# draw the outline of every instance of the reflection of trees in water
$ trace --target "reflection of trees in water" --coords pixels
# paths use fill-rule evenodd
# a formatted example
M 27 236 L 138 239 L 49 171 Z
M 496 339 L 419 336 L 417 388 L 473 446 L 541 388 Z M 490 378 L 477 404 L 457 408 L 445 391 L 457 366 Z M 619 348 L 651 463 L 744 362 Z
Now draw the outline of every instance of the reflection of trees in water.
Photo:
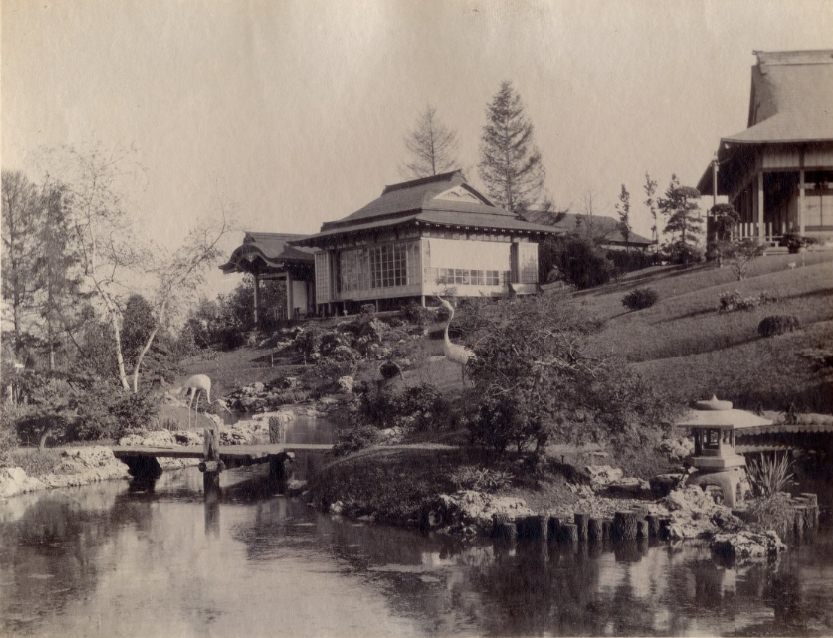
M 0 598 L 0 635 L 7 630 L 12 634 L 28 625 L 29 620 L 62 611 L 70 601 L 83 596 L 94 589 L 97 583 L 99 566 L 96 559 L 99 548 L 111 536 L 113 524 L 109 509 L 87 509 L 77 500 L 68 495 L 60 493 L 48 493 L 29 506 L 20 518 L 13 523 L 0 525 L 0 578 L 3 582 L 3 594 Z

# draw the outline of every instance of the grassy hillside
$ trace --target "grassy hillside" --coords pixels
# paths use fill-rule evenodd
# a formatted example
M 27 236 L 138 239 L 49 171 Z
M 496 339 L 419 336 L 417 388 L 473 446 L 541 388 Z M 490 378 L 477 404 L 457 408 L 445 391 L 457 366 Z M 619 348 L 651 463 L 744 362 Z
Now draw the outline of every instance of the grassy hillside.
M 732 269 L 705 265 L 687 269 L 667 267 L 641 271 L 619 281 L 578 295 L 590 312 L 607 321 L 596 342 L 600 350 L 619 354 L 633 362 L 648 379 L 684 402 L 714 394 L 734 401 L 741 407 L 781 410 L 791 403 L 804 409 L 833 413 L 833 387 L 819 375 L 811 360 L 800 353 L 810 348 L 833 345 L 833 252 L 807 253 L 802 266 L 801 256 L 792 255 L 769 256 L 756 260 L 744 282 L 735 281 Z M 794 315 L 801 321 L 801 331 L 765 339 L 757 336 L 757 326 L 762 317 L 779 314 Z M 756 296 L 762 293 L 777 299 L 749 311 L 719 312 L 721 294 L 735 290 L 744 296 Z M 653 307 L 636 312 L 627 311 L 621 304 L 622 297 L 637 286 L 648 286 L 659 292 L 659 300 Z

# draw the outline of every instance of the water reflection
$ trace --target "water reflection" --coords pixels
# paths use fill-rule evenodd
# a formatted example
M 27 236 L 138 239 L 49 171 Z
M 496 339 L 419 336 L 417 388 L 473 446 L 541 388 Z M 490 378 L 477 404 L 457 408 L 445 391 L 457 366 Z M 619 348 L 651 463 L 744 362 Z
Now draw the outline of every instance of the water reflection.
M 261 467 L 224 472 L 222 495 L 212 504 L 201 498 L 201 475 L 194 469 L 165 474 L 152 491 L 115 483 L 21 497 L 0 504 L 0 635 L 275 635 L 508 635 L 829 634 L 833 628 L 829 602 L 833 594 L 833 538 L 827 530 L 814 543 L 790 551 L 774 564 L 733 567 L 715 563 L 706 547 L 635 544 L 618 546 L 521 544 L 514 548 L 487 543 L 467 548 L 443 538 L 319 515 L 301 502 L 275 495 Z

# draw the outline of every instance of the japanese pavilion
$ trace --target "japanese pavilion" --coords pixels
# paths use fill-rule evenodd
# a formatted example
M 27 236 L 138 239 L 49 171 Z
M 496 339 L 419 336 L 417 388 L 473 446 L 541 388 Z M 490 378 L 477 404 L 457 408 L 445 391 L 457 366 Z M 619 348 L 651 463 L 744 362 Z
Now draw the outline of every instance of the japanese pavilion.
M 311 313 L 315 309 L 314 270 L 314 256 L 312 250 L 291 245 L 290 241 L 302 239 L 305 235 L 246 231 L 242 244 L 233 251 L 227 263 L 219 267 L 225 273 L 250 273 L 254 279 L 254 322 L 256 326 L 264 316 L 265 309 L 261 307 L 260 294 L 261 282 L 265 280 L 283 280 L 286 285 L 286 308 L 272 309 L 276 314 L 276 319 L 297 319 Z
M 787 232 L 825 239 L 833 236 L 833 50 L 755 52 L 757 63 L 751 70 L 751 84 L 747 128 L 720 141 L 715 162 L 707 168 L 697 186 L 701 193 L 726 195 L 741 216 L 740 237 L 757 237 L 762 243 L 771 242 Z
M 362 304 L 373 303 L 380 309 L 393 308 L 411 300 L 425 305 L 427 297 L 452 292 L 458 296 L 498 296 L 534 293 L 538 288 L 538 242 L 547 236 L 565 232 L 551 226 L 532 223 L 495 205 L 467 182 L 460 170 L 386 186 L 380 196 L 346 217 L 323 224 L 319 233 L 291 241 L 292 245 L 314 251 L 315 287 L 314 295 L 318 314 L 355 311 Z

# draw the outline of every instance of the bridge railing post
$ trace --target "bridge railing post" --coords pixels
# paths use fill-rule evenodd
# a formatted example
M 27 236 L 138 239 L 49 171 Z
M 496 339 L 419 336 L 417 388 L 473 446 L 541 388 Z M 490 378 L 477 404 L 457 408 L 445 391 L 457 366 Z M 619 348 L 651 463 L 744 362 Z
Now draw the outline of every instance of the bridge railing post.
M 204 428 L 203 453 L 203 461 L 198 465 L 199 469 L 203 474 L 203 483 L 204 493 L 206 498 L 214 498 L 219 495 L 220 490 L 219 479 L 220 474 L 224 468 L 219 452 L 219 438 L 216 424 Z

